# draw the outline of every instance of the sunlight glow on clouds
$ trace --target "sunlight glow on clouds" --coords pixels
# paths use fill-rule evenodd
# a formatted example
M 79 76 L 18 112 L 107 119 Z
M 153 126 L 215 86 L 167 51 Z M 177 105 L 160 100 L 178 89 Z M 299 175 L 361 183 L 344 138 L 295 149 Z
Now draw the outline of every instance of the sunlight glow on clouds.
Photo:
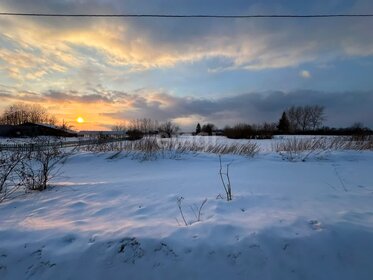
M 190 125 L 199 119 L 208 121 L 215 117 L 232 121 L 241 117 L 219 104 L 222 99 L 246 93 L 260 85 L 264 92 L 282 90 L 293 91 L 306 85 L 310 88 L 320 89 L 322 80 L 309 79 L 319 73 L 314 70 L 322 65 L 333 65 L 341 61 L 350 61 L 361 68 L 361 73 L 366 73 L 373 56 L 373 38 L 370 33 L 371 19 L 340 20 L 228 20 L 224 21 L 216 20 L 144 19 L 124 19 L 32 18 L 0 17 L 0 112 L 6 105 L 16 101 L 36 102 L 46 105 L 60 117 L 73 122 L 78 114 L 86 116 L 87 121 L 81 125 L 85 128 L 106 128 L 120 118 L 147 117 L 176 120 L 185 125 Z M 132 1 L 47 1 L 4 0 L 0 5 L 0 11 L 31 11 L 84 13 L 131 11 L 158 12 L 160 0 L 145 4 Z M 179 6 L 182 11 L 209 11 L 213 8 L 214 12 L 238 14 L 250 11 L 292 13 L 299 9 L 298 3 L 285 6 L 276 1 L 232 1 L 209 1 L 205 2 L 178 0 L 176 5 L 160 13 L 170 13 Z M 314 1 L 304 5 L 304 13 L 322 9 L 345 12 L 359 12 L 373 9 L 373 4 L 368 1 L 346 1 L 339 5 L 332 1 Z M 353 94 L 346 78 L 351 68 L 347 64 L 336 77 L 334 83 L 344 85 Z M 363 82 L 356 91 L 372 92 L 373 82 L 363 74 L 358 76 Z M 219 82 L 224 85 L 223 89 L 208 87 Z M 335 91 L 330 82 L 326 81 L 330 93 Z M 364 70 L 359 58 L 367 58 Z M 270 120 L 272 115 L 269 111 L 262 119 Z M 197 103 L 201 105 L 196 111 L 190 107 Z M 369 116 L 362 116 L 363 121 L 369 122 Z

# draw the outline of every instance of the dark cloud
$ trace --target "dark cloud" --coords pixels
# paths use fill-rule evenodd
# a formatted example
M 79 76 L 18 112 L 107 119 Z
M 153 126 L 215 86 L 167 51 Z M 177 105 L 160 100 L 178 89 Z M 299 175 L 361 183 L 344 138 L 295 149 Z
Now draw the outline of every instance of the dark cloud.
M 373 101 L 373 91 L 361 91 L 329 92 L 306 90 L 300 90 L 288 92 L 278 91 L 246 93 L 232 96 L 217 98 L 202 98 L 177 96 L 164 92 L 153 91 L 146 89 L 137 90 L 130 93 L 126 92 L 108 90 L 101 86 L 87 93 L 82 93 L 78 91 L 60 91 L 50 90 L 42 94 L 33 92 L 21 91 L 16 92 L 11 88 L 0 87 L 0 99 L 15 102 L 46 102 L 57 104 L 65 102 L 83 104 L 102 104 L 101 114 L 113 118 L 114 122 L 122 119 L 150 118 L 162 121 L 169 120 L 186 119 L 212 122 L 219 126 L 230 125 L 240 122 L 258 123 L 263 122 L 273 122 L 277 121 L 282 112 L 292 105 L 324 105 L 327 119 L 326 125 L 339 127 L 348 126 L 356 122 L 361 122 L 373 129 L 373 115 L 372 111 Z
M 66 93 L 58 91 L 50 91 L 42 96 L 49 101 L 58 101 L 69 102 L 90 103 L 94 103 L 99 102 L 110 103 L 114 102 L 113 96 L 102 93 L 100 94 L 95 93 L 93 94 L 86 94 L 82 95 L 75 92 L 74 91 Z
M 141 118 L 146 117 L 161 120 L 183 118 L 199 115 L 202 120 L 213 122 L 220 126 L 242 122 L 247 122 L 254 123 L 268 121 L 268 122 L 277 121 L 282 111 L 293 105 L 324 105 L 327 118 L 326 124 L 332 126 L 348 126 L 357 121 L 361 122 L 373 128 L 373 115 L 370 110 L 373 104 L 373 91 L 359 92 L 324 92 L 301 90 L 287 93 L 279 91 L 275 92 L 257 93 L 250 93 L 216 99 L 203 99 L 183 97 L 176 97 L 165 93 L 154 95 L 151 98 L 137 95 L 129 95 L 128 98 L 132 99 L 132 107 L 123 111 L 105 114 L 118 119 Z M 149 99 L 157 98 L 159 102 L 149 101 Z
M 10 85 L 16 79 L 23 88 L 27 79 L 28 89 L 44 93 L 0 89 L 0 100 L 39 102 L 104 103 L 111 108 L 105 115 L 117 118 L 133 118 L 148 117 L 161 120 L 183 118 L 199 118 L 222 125 L 243 121 L 248 122 L 276 121 L 283 110 L 292 105 L 318 104 L 325 106 L 328 119 L 327 125 L 346 126 L 358 120 L 373 128 L 372 109 L 372 91 L 327 92 L 301 90 L 290 92 L 274 91 L 262 93 L 250 93 L 214 99 L 183 97 L 168 94 L 166 90 L 181 93 L 166 77 L 162 77 L 164 67 L 177 68 L 177 64 L 204 62 L 201 72 L 211 73 L 235 69 L 263 70 L 292 67 L 308 62 L 319 65 L 351 58 L 373 56 L 373 37 L 370 29 L 371 19 L 296 20 L 242 20 L 120 19 L 16 18 L 0 18 L 0 75 L 0 81 Z M 146 1 L 128 0 L 120 1 L 108 0 L 82 1 L 6 0 L 0 2 L 1 10 L 17 12 L 90 13 L 222 13 L 226 14 L 277 13 L 363 13 L 373 8 L 373 2 L 368 0 L 268 1 L 227 0 L 223 1 L 178 0 L 170 1 L 162 0 Z M 110 91 L 105 88 L 130 89 L 141 87 L 165 88 L 165 93 L 151 93 L 147 90 L 129 93 L 120 91 Z M 150 81 L 145 70 L 150 68 L 158 72 L 163 84 L 159 86 Z M 246 77 L 240 75 L 228 81 L 231 92 L 238 92 L 247 87 L 234 87 Z M 317 71 L 312 71 L 311 87 L 318 88 Z M 287 78 L 286 83 L 292 85 L 299 76 Z M 179 71 L 185 78 L 196 73 Z M 269 80 L 267 90 L 272 88 Z M 215 79 L 212 73 L 208 78 Z M 360 87 L 370 89 L 369 85 Z M 137 76 L 129 73 L 141 73 Z M 49 88 L 56 89 L 45 92 Z

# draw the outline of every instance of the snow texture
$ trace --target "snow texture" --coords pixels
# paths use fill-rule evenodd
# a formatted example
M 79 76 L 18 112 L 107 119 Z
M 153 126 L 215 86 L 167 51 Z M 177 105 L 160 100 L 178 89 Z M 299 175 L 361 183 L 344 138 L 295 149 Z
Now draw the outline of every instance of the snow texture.
M 312 158 L 305 162 L 285 162 L 279 155 L 268 151 L 253 158 L 226 155 L 222 156 L 223 164 L 230 163 L 230 177 L 232 182 L 233 200 L 228 202 L 224 199 L 224 190 L 220 181 L 218 156 L 210 154 L 184 155 L 180 160 L 164 159 L 142 162 L 119 156 L 114 159 L 109 159 L 113 153 L 77 153 L 62 166 L 63 175 L 53 180 L 53 186 L 46 191 L 29 193 L 0 204 L 0 279 L 230 279 L 350 279 L 373 280 L 373 177 L 372 173 L 373 153 L 348 151 L 330 153 L 326 158 Z M 189 226 L 184 226 L 177 204 L 178 197 L 183 197 L 182 208 Z M 201 221 L 196 221 L 195 211 L 206 197 L 208 201 L 202 209 Z

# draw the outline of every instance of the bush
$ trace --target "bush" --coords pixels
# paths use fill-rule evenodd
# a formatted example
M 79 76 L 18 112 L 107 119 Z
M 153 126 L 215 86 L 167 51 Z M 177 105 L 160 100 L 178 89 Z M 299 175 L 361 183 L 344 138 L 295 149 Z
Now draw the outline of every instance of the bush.
M 31 144 L 28 149 L 22 148 L 18 150 L 10 151 L 1 151 L 0 156 L 0 202 L 7 198 L 12 194 L 20 190 L 26 191 L 29 190 L 35 190 L 42 191 L 46 189 L 51 178 L 55 177 L 58 173 L 59 170 L 58 165 L 70 154 L 65 152 L 60 148 L 60 144 L 56 139 L 46 138 L 37 139 L 37 144 Z
M 262 125 L 251 125 L 247 124 L 241 123 L 231 127 L 226 127 L 223 132 L 223 135 L 231 139 L 271 139 L 275 132 L 276 128 L 275 124 L 269 124 L 265 123 Z
M 203 132 L 210 136 L 211 136 L 214 130 L 216 130 L 216 126 L 214 124 L 208 123 L 206 124 L 204 124 L 201 129 L 201 132 Z
M 373 150 L 373 137 L 366 137 L 362 140 L 357 140 L 352 136 L 339 136 L 337 137 L 305 137 L 307 138 L 295 137 L 287 138 L 283 140 L 272 145 L 272 149 L 280 154 L 284 159 L 292 161 L 296 161 L 300 160 L 304 161 L 311 156 L 319 156 L 328 152 L 338 150 L 354 150 L 358 151 L 367 150 Z
M 37 145 L 34 150 L 29 152 L 28 159 L 23 162 L 22 179 L 25 185 L 26 189 L 31 190 L 36 190 L 41 191 L 45 190 L 48 186 L 49 181 L 54 177 L 58 175 L 59 167 L 58 169 L 58 164 L 65 160 L 69 154 L 63 151 L 60 147 L 60 142 L 53 138 L 40 138 Z
M 0 202 L 6 199 L 13 193 L 17 191 L 23 184 L 22 177 L 20 176 L 22 169 L 22 163 L 25 158 L 24 153 L 17 151 L 0 151 Z
M 171 122 L 169 121 L 167 121 L 159 126 L 159 133 L 160 133 L 162 138 L 168 138 L 173 137 L 171 136 L 175 134 L 179 131 L 179 127 Z
M 317 155 L 325 151 L 326 151 L 325 138 L 318 137 L 316 138 L 310 138 L 290 137 L 292 138 L 287 138 L 280 142 L 276 143 L 272 146 L 272 149 L 277 152 L 285 159 L 291 161 L 305 161 L 309 156 L 313 155 Z
M 136 129 L 132 129 L 127 131 L 128 140 L 137 140 L 142 139 L 144 135 L 140 130 Z

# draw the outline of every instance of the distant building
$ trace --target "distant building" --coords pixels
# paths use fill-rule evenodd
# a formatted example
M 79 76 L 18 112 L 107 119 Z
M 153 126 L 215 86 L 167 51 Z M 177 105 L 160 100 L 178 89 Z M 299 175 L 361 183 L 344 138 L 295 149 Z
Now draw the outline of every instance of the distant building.
M 212 136 L 223 136 L 224 134 L 223 130 L 212 130 L 211 135 Z M 200 136 L 208 136 L 210 135 L 206 132 L 201 132 L 196 135 Z
M 82 131 L 78 132 L 78 134 L 79 137 L 90 138 L 121 138 L 126 136 L 126 131 Z
M 31 137 L 44 136 L 67 137 L 76 137 L 77 133 L 73 131 L 69 130 L 65 130 L 52 125 L 41 124 L 31 123 L 25 123 L 20 125 L 0 125 L 0 137 L 7 137 L 11 138 L 18 137 Z
M 210 135 L 206 132 L 200 132 L 196 135 L 199 136 L 208 136 Z

